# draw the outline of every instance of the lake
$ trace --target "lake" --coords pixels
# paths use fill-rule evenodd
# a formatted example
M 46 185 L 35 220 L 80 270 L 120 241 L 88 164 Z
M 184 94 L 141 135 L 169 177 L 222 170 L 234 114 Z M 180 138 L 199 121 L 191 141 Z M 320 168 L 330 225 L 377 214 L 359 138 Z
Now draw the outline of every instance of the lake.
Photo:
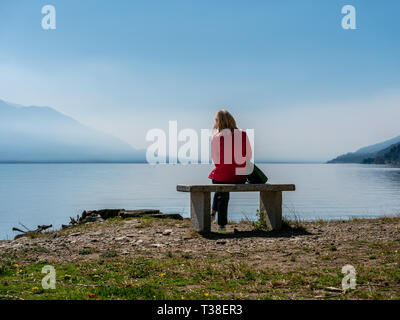
M 70 216 L 75 216 L 85 210 L 108 208 L 122 208 L 129 209 L 154 208 L 166 213 L 180 213 L 185 217 L 189 217 L 189 194 L 176 192 L 176 184 L 193 184 L 210 183 L 208 176 L 212 165 L 164 165 L 132 164 L 0 164 L 0 239 L 10 239 L 16 234 L 10 230 L 20 222 L 32 229 L 41 224 L 53 224 L 57 229 L 62 223 L 67 224 Z M 296 191 L 283 193 L 283 213 L 290 218 L 296 216 L 304 220 L 323 219 L 345 219 L 353 217 L 375 217 L 400 213 L 400 168 L 380 166 L 348 164 L 259 164 L 267 175 L 270 183 L 296 183 Z M 232 193 L 229 208 L 229 220 L 239 221 L 244 218 L 255 219 L 258 206 L 258 193 Z

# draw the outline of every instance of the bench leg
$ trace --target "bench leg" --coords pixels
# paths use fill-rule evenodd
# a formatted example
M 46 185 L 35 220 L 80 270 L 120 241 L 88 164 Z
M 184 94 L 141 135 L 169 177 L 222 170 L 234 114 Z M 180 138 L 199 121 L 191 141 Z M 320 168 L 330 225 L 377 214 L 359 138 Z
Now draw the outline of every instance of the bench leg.
M 274 192 L 269 191 L 267 192 L 260 192 L 260 213 L 264 215 L 265 221 L 268 226 L 273 230 L 279 230 L 282 225 L 282 191 Z
M 191 219 L 191 227 L 201 232 L 207 233 L 211 231 L 211 218 L 210 211 L 211 207 L 210 203 L 211 201 L 210 192 L 190 192 L 190 199 L 191 205 L 190 209 Z

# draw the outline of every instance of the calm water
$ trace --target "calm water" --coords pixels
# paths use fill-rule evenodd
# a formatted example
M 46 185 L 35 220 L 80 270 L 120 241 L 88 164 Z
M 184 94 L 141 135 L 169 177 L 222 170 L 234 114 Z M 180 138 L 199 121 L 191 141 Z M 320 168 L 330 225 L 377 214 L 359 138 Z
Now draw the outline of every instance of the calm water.
M 114 208 L 136 209 L 141 208 L 155 208 L 167 213 L 178 213 L 189 217 L 189 194 L 176 192 L 176 184 L 210 183 L 207 177 L 212 167 L 207 165 L 177 166 L 166 165 L 160 166 L 152 166 L 144 164 L 0 164 L 0 239 L 11 239 L 14 235 L 11 228 L 20 222 L 29 227 L 33 228 L 40 224 L 52 224 L 57 227 L 64 223 L 68 223 L 70 217 L 89 209 Z M 400 168 L 393 168 L 382 166 L 356 165 L 296 164 L 261 164 L 260 166 L 267 174 L 271 183 L 295 183 L 297 191 L 284 193 L 284 214 L 288 216 L 296 215 L 302 219 L 309 220 L 320 218 L 374 217 L 400 213 Z M 245 217 L 254 218 L 258 205 L 258 193 L 232 193 L 231 198 L 229 216 L 230 220 L 239 220 Z

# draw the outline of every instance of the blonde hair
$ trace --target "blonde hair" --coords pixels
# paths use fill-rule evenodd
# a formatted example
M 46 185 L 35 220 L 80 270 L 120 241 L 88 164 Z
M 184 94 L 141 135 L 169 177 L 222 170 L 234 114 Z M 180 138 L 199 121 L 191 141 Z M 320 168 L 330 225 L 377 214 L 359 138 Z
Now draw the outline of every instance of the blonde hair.
M 213 128 L 214 129 L 218 130 L 220 132 L 225 129 L 229 129 L 232 130 L 237 129 L 237 127 L 236 122 L 234 118 L 227 110 L 221 109 L 216 113 L 215 118 L 215 122 Z

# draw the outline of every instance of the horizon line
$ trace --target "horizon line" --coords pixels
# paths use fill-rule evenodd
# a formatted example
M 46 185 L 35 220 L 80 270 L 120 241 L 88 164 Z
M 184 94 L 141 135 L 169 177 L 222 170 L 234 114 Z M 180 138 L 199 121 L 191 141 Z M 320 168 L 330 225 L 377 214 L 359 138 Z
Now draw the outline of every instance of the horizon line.
M 145 161 L 0 161 L 0 165 L 3 164 L 144 164 L 155 165 Z M 256 164 L 326 164 L 329 162 L 323 161 L 256 161 Z M 204 163 L 192 163 L 186 164 L 178 163 L 170 165 L 204 165 Z M 171 163 L 156 163 L 163 165 L 168 165 Z M 212 166 L 212 163 L 207 164 Z

